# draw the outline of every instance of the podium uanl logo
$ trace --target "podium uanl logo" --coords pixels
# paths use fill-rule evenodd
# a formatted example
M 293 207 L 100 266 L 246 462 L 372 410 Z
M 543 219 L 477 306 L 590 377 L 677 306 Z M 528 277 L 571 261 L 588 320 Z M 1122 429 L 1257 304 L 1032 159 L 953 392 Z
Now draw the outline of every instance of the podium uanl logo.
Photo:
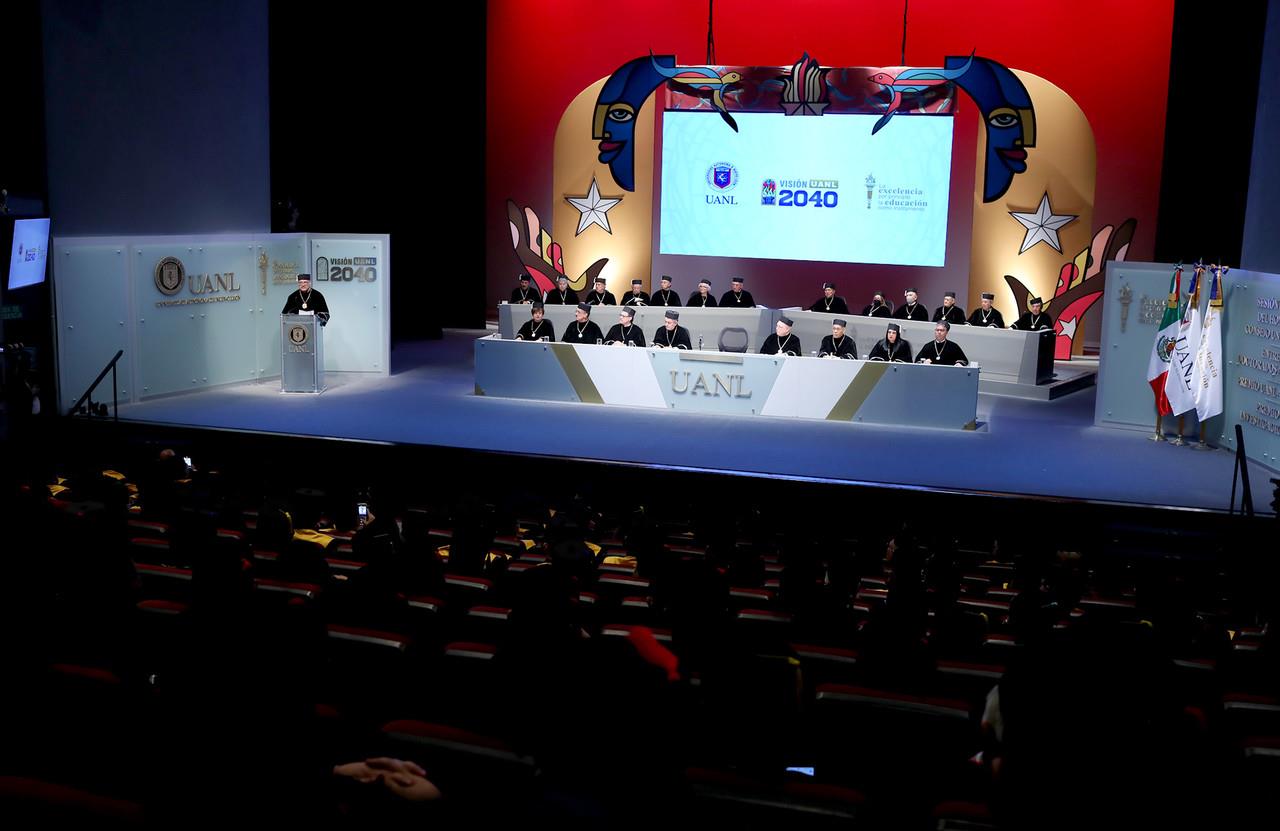
M 306 327 L 299 325 L 295 325 L 290 328 L 289 334 L 289 338 L 292 343 L 297 346 L 305 345 L 308 339 L 308 332 Z
M 154 282 L 157 289 L 166 296 L 173 296 L 181 290 L 185 281 L 185 268 L 181 260 L 175 257 L 170 256 L 162 259 L 158 262 L 154 274 Z

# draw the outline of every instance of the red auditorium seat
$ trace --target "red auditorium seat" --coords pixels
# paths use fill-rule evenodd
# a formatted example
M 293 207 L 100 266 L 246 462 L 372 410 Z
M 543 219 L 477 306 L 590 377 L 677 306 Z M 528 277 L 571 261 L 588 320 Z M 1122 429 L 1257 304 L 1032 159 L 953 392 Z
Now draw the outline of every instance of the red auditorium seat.
M 38 779 L 16 776 L 0 776 L 0 813 L 11 828 L 60 827 L 70 824 L 74 827 L 89 826 L 99 829 L 143 827 L 145 816 L 141 803 L 101 795 L 77 788 Z
M 441 723 L 402 719 L 386 722 L 381 729 L 387 755 L 413 760 L 426 770 L 429 778 L 453 799 L 479 799 L 488 814 L 494 801 L 520 803 L 521 789 L 531 787 L 536 772 L 534 760 L 496 737 Z

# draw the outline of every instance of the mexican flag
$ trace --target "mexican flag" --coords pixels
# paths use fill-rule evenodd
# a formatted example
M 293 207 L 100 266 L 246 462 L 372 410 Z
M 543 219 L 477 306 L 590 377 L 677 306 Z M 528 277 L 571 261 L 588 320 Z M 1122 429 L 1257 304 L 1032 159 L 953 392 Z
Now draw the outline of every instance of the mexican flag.
M 1194 403 L 1199 421 L 1203 422 L 1223 412 L 1222 347 L 1221 324 L 1223 297 L 1221 275 L 1228 270 L 1224 265 L 1212 269 L 1214 276 L 1211 289 L 1209 305 L 1205 314 L 1193 373 Z
M 1171 277 L 1168 300 L 1153 347 L 1150 357 L 1147 379 L 1153 391 L 1157 410 L 1161 416 L 1172 412 L 1165 390 L 1170 358 L 1179 323 L 1178 303 L 1180 295 L 1180 279 L 1182 268 L 1179 264 Z
M 1170 357 L 1169 371 L 1165 391 L 1173 415 L 1180 416 L 1196 407 L 1193 378 L 1203 319 L 1200 308 L 1200 287 L 1204 268 L 1197 264 L 1189 290 L 1189 298 L 1183 309 Z

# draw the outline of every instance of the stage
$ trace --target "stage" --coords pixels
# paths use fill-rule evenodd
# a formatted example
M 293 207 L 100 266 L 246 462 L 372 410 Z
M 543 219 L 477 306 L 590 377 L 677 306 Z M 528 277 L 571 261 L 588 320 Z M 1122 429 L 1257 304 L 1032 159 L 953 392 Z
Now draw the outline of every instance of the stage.
M 1093 427 L 1095 386 L 1047 402 L 980 394 L 976 431 L 950 431 L 757 416 L 732 417 L 591 404 L 520 401 L 474 395 L 474 342 L 484 331 L 447 330 L 443 340 L 403 344 L 392 349 L 390 377 L 328 372 L 323 395 L 282 395 L 278 379 L 238 384 L 120 406 L 122 421 L 323 437 L 393 444 L 418 444 L 594 460 L 652 467 L 703 470 L 761 476 L 869 483 L 962 492 L 983 492 L 1226 511 L 1232 481 L 1233 455 L 1221 450 L 1202 451 L 1149 441 L 1149 432 Z M 1270 501 L 1269 471 L 1250 466 L 1256 509 L 1265 509 Z

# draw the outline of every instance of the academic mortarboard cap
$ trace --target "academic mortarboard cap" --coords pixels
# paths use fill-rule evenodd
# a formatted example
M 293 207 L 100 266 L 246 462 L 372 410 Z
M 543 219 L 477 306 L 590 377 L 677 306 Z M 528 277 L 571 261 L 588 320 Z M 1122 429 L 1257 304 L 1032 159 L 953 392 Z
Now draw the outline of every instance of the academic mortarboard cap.
M 1034 305 L 1044 303 L 1040 297 L 1034 297 L 1029 301 L 1029 305 Z
M 568 275 L 561 274 L 557 276 L 557 281 L 564 281 L 566 282 L 570 279 L 566 276 Z
M 913 287 L 908 287 L 904 292 L 904 294 L 909 293 L 918 293 L 917 289 Z
M 956 299 L 956 292 L 952 291 L 944 291 L 944 297 L 948 297 L 952 299 Z
M 672 278 L 668 275 L 661 275 L 660 280 L 663 281 L 668 282 L 668 283 L 672 282 Z
M 679 317 L 679 313 L 673 310 L 669 310 L 665 312 L 665 318 L 678 321 Z
M 838 318 L 832 320 L 833 325 L 838 325 L 842 327 L 847 327 L 847 320 Z
M 545 311 L 545 305 L 541 302 L 534 302 L 531 306 L 531 313 L 538 311 Z
M 638 286 L 642 286 L 643 282 L 639 279 L 633 279 L 630 284 L 634 287 Z
M 780 316 L 779 321 L 780 322 L 789 327 L 793 326 L 793 320 L 786 316 Z
M 603 284 L 607 281 L 601 276 L 597 276 L 594 281 L 597 284 Z
M 709 287 L 712 285 L 711 280 L 704 278 L 699 281 L 699 285 L 705 285 Z
M 530 277 L 527 273 L 523 273 L 518 276 L 518 282 L 530 282 Z
M 836 289 L 836 284 L 832 282 L 823 282 L 823 289 Z
M 299 273 L 296 279 L 300 282 L 304 280 L 309 281 L 311 280 L 311 275 L 308 273 Z
M 988 300 L 994 300 L 994 294 L 989 292 L 982 292 L 981 295 L 981 299 Z
M 735 276 L 731 278 L 731 283 L 744 284 L 744 278 Z
M 891 323 L 887 327 L 887 332 L 892 331 L 900 334 L 901 330 L 899 325 Z
M 578 309 L 586 312 L 589 314 L 591 311 L 591 305 L 584 302 L 580 302 L 577 306 Z
M 629 317 L 634 317 L 634 309 L 629 306 L 620 307 L 620 314 L 625 315 Z

